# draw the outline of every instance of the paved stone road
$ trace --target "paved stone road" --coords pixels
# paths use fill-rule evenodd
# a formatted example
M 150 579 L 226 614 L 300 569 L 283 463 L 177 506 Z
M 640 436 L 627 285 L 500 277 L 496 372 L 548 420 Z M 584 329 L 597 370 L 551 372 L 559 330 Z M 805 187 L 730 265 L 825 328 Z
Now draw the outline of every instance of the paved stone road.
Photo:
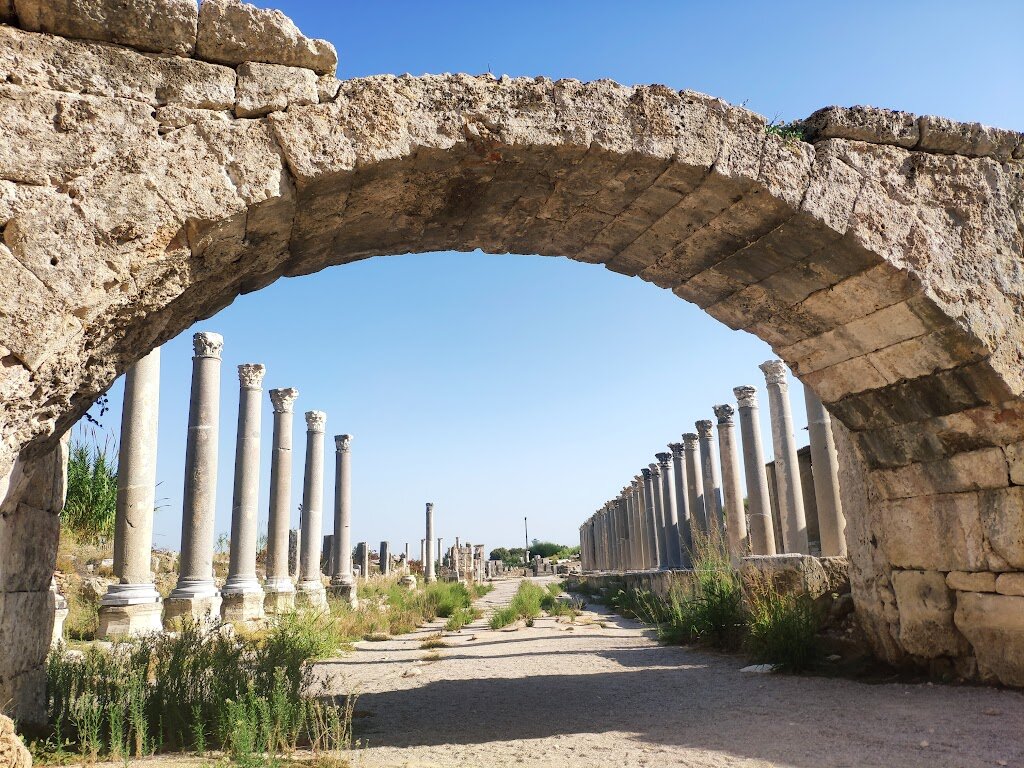
M 653 766 L 793 766 L 800 768 L 883 766 L 957 767 L 1024 766 L 1024 694 L 984 688 L 897 684 L 871 685 L 836 679 L 740 673 L 741 659 L 658 644 L 638 625 L 597 609 L 573 626 L 542 618 L 531 628 L 492 632 L 483 620 L 447 638 L 439 660 L 426 662 L 419 644 L 442 624 L 391 641 L 359 644 L 351 656 L 319 666 L 333 692 L 359 689 L 357 732 L 366 746 L 355 755 L 355 766 Z M 480 603 L 486 609 L 508 601 L 518 584 L 504 581 Z

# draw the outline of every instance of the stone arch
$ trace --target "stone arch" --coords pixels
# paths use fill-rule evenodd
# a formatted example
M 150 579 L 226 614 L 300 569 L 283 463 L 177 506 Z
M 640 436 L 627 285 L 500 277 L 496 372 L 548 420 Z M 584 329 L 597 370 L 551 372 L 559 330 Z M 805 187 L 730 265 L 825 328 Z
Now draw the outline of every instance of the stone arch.
M 849 483 L 862 483 L 863 508 L 848 511 L 856 600 L 874 647 L 886 658 L 953 659 L 966 670 L 976 657 L 985 676 L 1024 685 L 1024 627 L 992 618 L 1024 603 L 1008 593 L 1024 571 L 1024 420 L 1020 272 L 1024 238 L 1024 144 L 1017 133 L 869 108 L 820 110 L 793 134 L 770 127 L 762 117 L 703 94 L 657 86 L 445 75 L 334 80 L 321 45 L 291 33 L 254 40 L 238 51 L 220 44 L 235 11 L 247 19 L 265 13 L 229 0 L 206 0 L 194 20 L 178 23 L 190 0 L 152 0 L 158 20 L 171 19 L 172 49 L 124 37 L 115 23 L 97 29 L 76 21 L 74 6 L 45 18 L 22 11 L 34 2 L 18 0 L 0 30 L 0 132 L 6 140 L 0 156 L 0 400 L 3 404 L 0 470 L 44 453 L 116 376 L 156 345 L 247 293 L 276 280 L 382 254 L 472 249 L 565 256 L 650 281 L 768 342 L 848 429 Z

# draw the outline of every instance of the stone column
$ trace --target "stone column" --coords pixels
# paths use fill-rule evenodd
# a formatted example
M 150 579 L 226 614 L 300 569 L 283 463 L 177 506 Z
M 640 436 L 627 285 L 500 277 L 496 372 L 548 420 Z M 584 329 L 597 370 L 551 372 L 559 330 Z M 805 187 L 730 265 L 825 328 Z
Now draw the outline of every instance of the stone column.
M 410 559 L 410 544 L 406 541 L 404 549 L 404 569 L 407 574 L 411 572 Z
M 737 566 L 740 559 L 748 554 L 746 517 L 743 500 L 743 487 L 740 469 L 739 454 L 734 424 L 734 410 L 731 405 L 723 404 L 712 407 L 717 419 L 720 455 L 724 496 L 723 503 L 725 510 L 730 557 Z
M 177 585 L 165 602 L 165 618 L 169 620 L 185 616 L 202 623 L 212 622 L 220 616 L 220 595 L 214 583 L 213 568 L 214 527 L 215 523 L 221 356 L 223 340 L 220 334 L 201 332 L 193 336 L 194 350 L 189 419 L 186 447 L 180 563 Z
M 819 532 L 822 556 L 847 556 L 847 550 L 845 534 L 846 522 L 841 499 L 839 480 L 839 465 L 830 416 L 818 396 L 805 385 L 804 392 L 811 452 L 812 471 L 818 515 Z
M 222 597 L 221 615 L 224 622 L 242 622 L 262 619 L 264 615 L 264 592 L 256 576 L 257 532 L 260 457 L 262 380 L 265 374 L 265 367 L 260 364 L 243 364 L 238 366 L 240 393 L 236 445 L 229 569 L 228 577 L 221 591 Z
M 380 543 L 379 554 L 379 570 L 381 574 L 385 576 L 390 575 L 391 571 L 391 558 L 390 545 L 388 541 L 383 541 Z
M 672 454 L 672 476 L 676 499 L 680 547 L 681 567 L 687 569 L 692 567 L 693 535 L 689 496 L 687 487 L 684 448 L 683 443 L 672 443 L 668 445 Z
M 658 463 L 651 463 L 649 467 L 651 474 L 655 527 L 657 532 L 659 557 L 658 562 L 658 567 L 664 569 L 669 567 L 670 560 L 667 539 L 666 519 L 665 515 L 663 481 Z
M 321 575 L 321 560 L 323 496 L 324 439 L 326 415 L 323 411 L 308 411 L 305 415 L 307 430 L 306 450 L 301 521 L 301 539 L 300 580 L 296 587 L 296 599 L 303 604 L 317 608 L 326 607 L 326 594 Z
M 438 537 L 437 541 L 436 558 L 435 562 L 437 563 L 439 569 L 443 564 L 443 559 L 442 555 L 443 551 L 443 537 Z
M 645 519 L 640 492 L 640 483 L 635 476 L 629 486 L 630 498 L 636 536 L 636 569 L 641 570 L 647 568 L 647 549 L 648 543 L 646 534 Z
M 430 583 L 435 580 L 434 555 L 433 556 L 434 538 L 434 515 L 433 511 L 434 507 L 433 503 L 426 503 L 426 527 L 425 531 L 426 555 L 424 565 L 424 576 L 425 582 Z
M 336 469 L 333 553 L 334 571 L 331 575 L 331 587 L 333 594 L 353 608 L 357 607 L 357 593 L 352 572 L 351 515 L 351 434 L 335 435 L 336 455 Z
M 625 510 L 625 523 L 628 537 L 627 568 L 635 571 L 638 567 L 639 558 L 637 549 L 638 545 L 638 530 L 633 501 L 632 486 L 625 486 L 621 492 Z
M 710 530 L 712 524 L 718 535 L 724 537 L 725 531 L 725 526 L 722 501 L 721 482 L 713 442 L 713 424 L 711 420 L 702 420 L 695 422 L 698 436 L 702 473 L 702 478 L 705 512 Z
M 786 367 L 781 360 L 769 360 L 759 366 L 765 376 L 767 387 L 771 419 L 780 515 L 782 523 L 784 552 L 789 553 L 809 554 L 809 549 L 796 446 L 789 398 Z
M 155 505 L 157 441 L 159 406 L 160 349 L 156 348 L 129 369 L 125 378 L 117 477 L 118 485 L 114 545 L 115 574 L 119 583 L 110 584 L 100 603 L 98 636 L 102 638 L 158 632 L 162 629 L 162 599 L 154 587 L 151 572 L 152 534 Z
M 662 452 L 655 455 L 658 460 L 663 490 L 662 496 L 666 530 L 667 566 L 674 569 L 682 568 L 682 554 L 680 534 L 680 525 L 675 488 L 674 469 L 672 465 L 672 452 Z
M 426 572 L 426 539 L 421 539 L 421 543 L 420 560 L 421 568 L 424 575 Z
M 699 452 L 699 439 L 697 433 L 684 433 L 682 437 L 687 487 L 687 497 L 693 533 L 704 536 L 708 535 L 710 522 L 706 511 L 705 504 L 701 460 Z
M 738 405 L 743 451 L 743 461 L 747 495 L 751 550 L 753 555 L 776 555 L 776 547 L 772 521 L 770 496 L 765 468 L 765 458 L 761 439 L 759 413 L 756 390 L 753 386 L 744 385 L 733 389 Z
M 293 406 L 299 391 L 293 388 L 270 389 L 269 395 L 273 406 L 274 419 L 271 463 L 269 517 L 264 607 L 267 612 L 274 613 L 288 612 L 294 608 L 294 587 L 289 570 L 292 456 Z
M 455 571 L 456 579 L 461 581 L 462 577 L 462 561 L 460 545 L 460 537 L 456 536 L 455 539 L 455 556 L 453 566 Z
M 649 545 L 649 567 L 655 569 L 659 567 L 661 558 L 660 541 L 658 535 L 657 517 L 654 502 L 654 479 L 650 467 L 641 468 L 643 480 L 644 510 L 646 521 Z

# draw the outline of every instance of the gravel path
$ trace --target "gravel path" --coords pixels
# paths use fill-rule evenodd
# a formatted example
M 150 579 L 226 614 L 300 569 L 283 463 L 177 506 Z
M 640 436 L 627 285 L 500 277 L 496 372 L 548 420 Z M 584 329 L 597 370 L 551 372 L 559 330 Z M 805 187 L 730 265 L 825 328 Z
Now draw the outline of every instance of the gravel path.
M 481 620 L 444 640 L 451 646 L 432 652 L 419 649 L 423 639 L 438 632 L 443 622 L 388 642 L 358 642 L 355 654 L 317 667 L 334 693 L 358 690 L 356 733 L 366 746 L 355 754 L 354 766 L 616 766 L 794 766 L 805 768 L 832 766 L 938 767 L 1024 766 L 1024 694 L 983 688 L 896 684 L 872 685 L 837 679 L 741 673 L 742 659 L 658 644 L 642 626 L 595 608 L 571 625 L 542 618 L 531 628 L 494 632 Z M 508 601 L 518 584 L 508 580 L 478 603 L 487 610 Z M 440 654 L 437 660 L 423 660 L 430 653 Z

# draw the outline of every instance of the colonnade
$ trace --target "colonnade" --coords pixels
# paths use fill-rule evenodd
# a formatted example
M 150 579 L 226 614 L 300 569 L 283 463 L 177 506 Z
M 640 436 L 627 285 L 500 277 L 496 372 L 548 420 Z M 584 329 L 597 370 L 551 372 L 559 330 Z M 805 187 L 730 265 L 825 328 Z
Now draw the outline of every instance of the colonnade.
M 668 443 L 669 452 L 655 453 L 656 462 L 647 465 L 580 527 L 582 569 L 612 571 L 690 568 L 696 543 L 708 539 L 724 541 L 733 560 L 752 554 L 811 553 L 788 387 L 787 367 L 780 360 L 769 360 L 759 366 L 764 375 L 769 405 L 777 494 L 770 494 L 760 428 L 757 389 L 749 384 L 732 389 L 736 404 L 724 403 L 712 407 L 715 420 L 696 420 L 694 432 L 683 433 L 681 442 Z M 821 556 L 846 556 L 845 527 L 838 478 L 838 462 L 829 413 L 811 390 L 804 388 Z M 773 523 L 773 502 L 781 523 L 782 541 L 777 543 Z
M 131 368 L 126 375 L 119 456 L 118 493 L 114 543 L 114 582 L 101 600 L 99 635 L 139 634 L 161 629 L 163 621 L 185 616 L 200 622 L 246 622 L 303 604 L 326 609 L 326 593 L 321 563 L 326 414 L 316 410 L 305 412 L 306 432 L 299 579 L 293 583 L 288 561 L 291 505 L 293 408 L 299 393 L 295 388 L 271 389 L 269 395 L 274 413 L 270 487 L 266 577 L 261 585 L 256 567 L 263 378 L 267 370 L 259 363 L 238 365 L 240 393 L 235 456 L 228 577 L 221 588 L 214 581 L 213 564 L 223 338 L 217 333 L 201 332 L 193 336 L 194 351 L 186 448 L 180 564 L 177 585 L 164 602 L 156 591 L 150 569 L 155 501 L 160 354 L 157 348 Z M 336 435 L 336 486 L 333 517 L 335 549 L 330 576 L 331 589 L 354 605 L 355 595 L 351 553 L 351 435 Z

